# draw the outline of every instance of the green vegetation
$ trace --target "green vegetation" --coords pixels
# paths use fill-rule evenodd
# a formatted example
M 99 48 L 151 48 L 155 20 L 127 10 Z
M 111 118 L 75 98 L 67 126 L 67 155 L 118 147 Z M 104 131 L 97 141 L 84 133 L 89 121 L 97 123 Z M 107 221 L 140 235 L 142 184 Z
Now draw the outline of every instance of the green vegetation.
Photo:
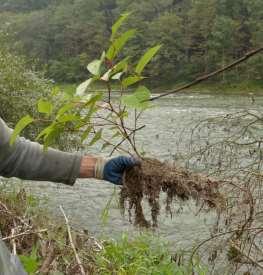
M 47 94 L 49 87 L 49 83 L 38 74 L 32 70 L 32 68 L 24 58 L 11 52 L 7 44 L 4 44 L 8 38 L 4 33 L 0 33 L 0 91 L 1 89 L 0 98 L 0 116 L 8 122 L 15 123 L 21 115 L 29 113 L 33 115 L 34 111 L 33 105 L 38 101 L 36 99 Z
M 263 81 L 257 80 L 259 81 L 245 81 L 238 83 L 222 83 L 210 82 L 198 85 L 192 88 L 187 90 L 187 92 L 193 93 L 197 92 L 203 94 L 209 94 L 213 93 L 225 95 L 229 94 L 236 95 L 247 95 L 250 93 L 257 95 L 263 95 Z M 173 83 L 169 84 L 167 83 L 156 88 L 152 89 L 152 93 L 160 93 L 166 90 L 174 89 L 180 85 L 185 84 L 181 82 L 182 83 Z M 77 86 L 76 84 L 60 84 L 56 86 L 62 91 L 66 93 L 71 94 L 75 93 Z M 94 89 L 96 91 L 102 89 L 101 85 L 93 85 L 91 89 Z M 113 90 L 114 93 L 114 87 Z
M 127 11 L 133 12 L 132 19 L 127 20 L 126 27 L 138 29 L 138 36 L 129 42 L 124 52 L 124 56 L 133 56 L 135 61 L 144 49 L 151 46 L 157 42 L 164 45 L 151 67 L 147 69 L 146 76 L 152 75 L 151 85 L 158 86 L 166 86 L 166 83 L 174 83 L 187 81 L 198 75 L 206 73 L 222 66 L 243 55 L 251 49 L 262 45 L 263 39 L 262 6 L 262 0 L 188 0 L 180 1 L 164 0 L 160 1 L 156 0 L 133 1 L 127 0 L 118 1 L 114 0 L 80 0 L 76 1 L 60 0 L 45 0 L 41 1 L 23 0 L 19 1 L 11 0 L 0 0 L 0 17 L 1 29 L 11 34 L 10 40 L 15 48 L 28 57 L 38 60 L 38 66 L 46 71 L 46 76 L 60 83 L 68 82 L 77 83 L 87 78 L 86 65 L 89 61 L 95 59 L 107 46 L 111 31 L 110 27 L 120 14 Z M 258 56 L 234 70 L 214 79 L 218 83 L 239 83 L 245 81 L 262 80 L 263 62 L 262 54 Z
M 243 55 L 250 49 L 260 46 L 263 40 L 263 33 L 261 0 L 218 1 L 214 0 L 160 1 L 97 0 L 59 1 L 0 0 L 0 89 L 0 116 L 12 124 L 23 116 L 17 125 L 12 139 L 26 128 L 29 134 L 47 146 L 60 144 L 61 139 L 64 146 L 70 147 L 70 142 L 64 141 L 68 134 L 80 146 L 85 141 L 87 146 L 92 146 L 101 141 L 101 151 L 109 146 L 113 147 L 112 154 L 116 149 L 143 154 L 135 145 L 135 133 L 141 129 L 137 123 L 142 111 L 150 107 L 146 102 L 151 95 L 145 84 L 155 87 L 172 88 L 175 83 L 184 83 L 200 74 L 205 74 Z M 36 199 L 23 192 L 15 193 L 1 190 L 0 195 L 1 206 L 4 211 L 0 211 L 0 229 L 5 237 L 12 235 L 14 221 L 20 225 L 17 235 L 30 229 L 30 233 L 18 239 L 17 250 L 26 269 L 32 273 L 39 269 L 50 269 L 68 274 L 76 274 L 76 259 L 69 242 L 67 229 L 63 222 L 54 225 L 52 217 L 40 208 Z M 206 270 L 197 264 L 193 267 L 187 263 L 179 264 L 174 259 L 164 243 L 145 235 L 132 239 L 123 236 L 120 240 L 95 241 L 86 233 L 73 230 L 74 242 L 85 269 L 96 274 L 150 274 L 185 274 L 190 274 L 193 268 L 197 274 L 206 274 Z M 216 92 L 262 92 L 263 57 L 259 54 L 248 62 L 204 85 L 198 86 L 192 90 L 205 92 L 207 88 Z M 59 83 L 69 83 L 54 87 L 34 70 L 44 71 L 45 76 Z M 126 120 L 129 115 L 128 109 L 134 111 L 134 128 L 127 127 Z M 111 29 L 110 27 L 120 13 L 128 10 L 133 12 L 131 20 L 126 13 Z M 112 90 L 119 90 L 118 106 L 111 104 Z M 112 132 L 108 140 L 104 130 L 107 126 Z M 120 148 L 124 141 L 130 142 L 130 148 Z M 46 245 L 50 248 L 52 255 L 44 253 Z M 53 257 L 54 265 L 45 261 Z M 97 89 L 101 92 L 86 93 Z M 101 106 L 101 100 L 109 104 Z M 74 84 L 86 80 L 79 86 Z M 10 249 L 13 243 L 8 241 Z M 145 66 L 151 61 L 151 66 Z M 123 91 L 130 91 L 128 95 Z
M 171 259 L 171 255 L 167 248 L 168 244 L 155 237 L 143 234 L 132 240 L 131 240 L 124 234 L 121 239 L 117 241 L 106 242 L 104 249 L 96 258 L 96 262 L 99 267 L 100 272 L 103 274 L 129 274 L 148 275 L 150 274 L 155 275 L 160 274 L 164 275 L 175 274 L 179 275 L 190 274 L 194 271 L 197 274 L 208 274 L 205 268 L 198 263 L 197 262 L 194 268 L 190 265 L 185 264 L 181 265 L 176 264 L 176 262 Z
M 256 95 L 263 95 L 263 81 L 258 80 L 256 81 L 243 81 L 238 83 L 236 82 L 231 83 L 213 82 L 209 81 L 205 83 L 196 85 L 191 88 L 188 89 L 187 92 L 194 93 L 196 92 L 202 94 L 211 94 L 211 93 L 215 94 L 228 95 L 228 94 L 235 95 L 248 95 L 252 93 Z M 182 82 L 182 83 L 161 85 L 160 87 L 153 89 L 153 93 L 160 93 L 166 90 L 172 90 L 186 83 Z
M 63 225 L 63 221 L 54 223 L 52 217 L 41 208 L 37 199 L 29 195 L 22 189 L 18 193 L 2 188 L 0 198 L 2 211 L 0 211 L 0 230 L 6 239 L 11 250 L 12 246 L 12 235 L 19 235 L 16 239 L 16 249 L 21 261 L 29 274 L 35 274 L 37 270 L 45 274 L 52 271 L 64 274 L 76 274 L 81 266 L 76 265 L 76 254 L 71 244 L 75 246 L 84 269 L 94 274 L 150 274 L 190 274 L 194 269 L 197 274 L 207 274 L 204 268 L 200 267 L 199 261 L 194 267 L 187 262 L 183 263 L 181 257 L 179 263 L 171 256 L 166 244 L 156 238 L 143 235 L 133 239 L 123 235 L 121 239 L 116 241 L 97 241 L 86 233 L 72 230 L 73 242 L 69 241 L 69 230 L 67 226 Z M 93 136 L 89 144 L 91 146 L 102 139 L 102 129 L 96 130 L 96 123 L 92 121 L 92 115 L 100 110 L 98 102 L 104 96 L 100 93 L 94 93 L 86 98 L 85 93 L 90 83 L 98 81 L 107 83 L 109 96 L 111 89 L 111 81 L 118 81 L 121 89 L 129 87 L 143 79 L 142 72 L 160 48 L 160 46 L 153 47 L 145 52 L 134 67 L 130 66 L 127 58 L 118 61 L 117 64 L 108 68 L 104 66 L 105 57 L 112 61 L 118 56 L 128 40 L 135 33 L 130 31 L 117 34 L 122 18 L 112 28 L 111 44 L 108 51 L 99 59 L 92 62 L 87 66 L 93 77 L 89 80 L 84 82 L 77 88 L 78 96 L 72 93 L 70 88 L 64 87 L 66 91 L 61 92 L 56 86 L 52 89 L 47 86 L 49 93 L 41 92 L 44 96 L 37 100 L 32 101 L 30 96 L 25 96 L 25 104 L 30 107 L 30 112 L 17 123 L 11 142 L 26 127 L 33 122 L 39 122 L 41 128 L 43 121 L 52 123 L 39 132 L 38 139 L 42 139 L 45 145 L 56 144 L 58 136 L 70 130 L 78 130 L 88 127 L 83 133 L 80 140 L 84 141 L 94 128 Z M 28 68 L 21 58 L 7 51 L 1 56 L 7 65 L 7 57 L 9 62 L 16 62 L 13 69 L 8 71 L 6 67 L 0 68 L 4 75 L 7 71 L 9 77 L 2 83 L 6 85 L 6 94 L 15 110 L 20 103 L 12 100 L 14 88 L 7 86 L 21 79 L 20 89 L 31 90 L 38 81 L 22 82 L 25 78 Z M 124 111 L 126 107 L 141 110 L 148 108 L 148 104 L 140 101 L 149 99 L 150 93 L 146 87 L 138 86 L 131 95 L 120 95 L 119 110 L 112 109 L 111 117 L 107 114 L 106 119 L 111 118 L 117 123 L 123 123 L 128 114 Z M 121 132 L 129 130 L 123 126 L 119 132 L 114 128 L 113 135 L 122 136 L 126 139 L 131 135 Z M 12 110 L 6 110 L 7 114 L 16 112 Z M 37 126 L 32 133 L 39 131 Z M 123 76 L 121 80 L 116 75 Z M 32 104 L 37 106 L 32 108 Z M 34 114 L 37 118 L 33 119 Z
M 36 134 L 36 140 L 43 142 L 45 148 L 51 145 L 55 145 L 60 138 L 66 133 L 73 133 L 79 138 L 77 144 L 82 145 L 85 141 L 85 145 L 92 146 L 101 141 L 101 151 L 108 147 L 112 147 L 112 153 L 116 150 L 135 155 L 140 156 L 141 152 L 136 146 L 136 142 L 135 135 L 141 129 L 137 128 L 139 116 L 138 115 L 152 106 L 149 102 L 151 93 L 149 89 L 143 85 L 136 86 L 145 79 L 144 72 L 147 66 L 157 54 L 162 46 L 158 45 L 147 49 L 138 60 L 135 66 L 130 60 L 133 57 L 127 56 L 123 56 L 123 52 L 128 41 L 136 37 L 136 31 L 132 29 L 125 31 L 120 31 L 123 23 L 127 20 L 130 14 L 127 13 L 122 15 L 118 21 L 112 26 L 112 33 L 110 39 L 110 44 L 107 51 L 103 51 L 99 58 L 88 64 L 87 67 L 91 77 L 78 86 L 75 93 L 66 85 L 66 92 L 55 87 L 49 95 L 39 99 L 37 103 L 37 115 L 27 114 L 20 119 L 15 128 L 10 142 L 13 144 L 17 137 L 26 128 L 30 125 L 43 125 L 43 119 L 46 123 L 45 127 Z M 105 85 L 106 91 L 101 90 L 88 93 L 94 90 L 90 85 Z M 127 126 L 127 118 L 134 112 L 133 118 L 134 122 L 133 127 Z M 117 88 L 118 96 L 113 104 L 112 97 L 113 87 Z M 127 141 L 131 148 L 124 148 L 120 146 Z M 109 138 L 105 131 L 106 126 L 110 131 L 111 137 Z M 127 95 L 128 88 L 132 93 Z
M 78 268 L 73 251 L 69 242 L 67 228 L 62 218 L 54 218 L 46 209 L 47 200 L 40 203 L 38 199 L 27 193 L 22 189 L 19 191 L 11 190 L 2 184 L 0 192 L 1 211 L 0 212 L 0 230 L 4 238 L 12 235 L 13 224 L 17 224 L 15 235 L 22 235 L 16 238 L 16 246 L 17 252 L 25 268 L 29 274 L 36 274 L 36 270 L 41 270 L 43 274 L 72 274 L 77 274 Z M 85 270 L 89 270 L 92 274 L 104 274 L 137 275 L 147 274 L 158 275 L 156 274 L 169 275 L 189 275 L 193 269 L 199 275 L 208 274 L 198 261 L 193 268 L 182 256 L 177 255 L 177 257 L 170 252 L 167 243 L 155 236 L 143 233 L 136 237 L 131 238 L 124 234 L 119 240 L 96 240 L 85 231 L 81 232 L 72 228 L 71 232 L 77 251 Z M 12 239 L 7 239 L 6 243 L 12 249 Z

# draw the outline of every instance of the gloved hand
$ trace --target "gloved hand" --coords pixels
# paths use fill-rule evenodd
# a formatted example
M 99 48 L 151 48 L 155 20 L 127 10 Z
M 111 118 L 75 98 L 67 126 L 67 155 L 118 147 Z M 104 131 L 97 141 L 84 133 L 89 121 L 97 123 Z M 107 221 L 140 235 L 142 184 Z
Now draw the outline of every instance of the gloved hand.
M 95 167 L 95 178 L 105 180 L 110 182 L 116 185 L 122 185 L 122 181 L 123 175 L 126 169 L 132 168 L 132 167 L 140 164 L 140 162 L 137 158 L 123 156 L 119 156 L 119 157 L 112 158 L 110 159 L 98 158 Z

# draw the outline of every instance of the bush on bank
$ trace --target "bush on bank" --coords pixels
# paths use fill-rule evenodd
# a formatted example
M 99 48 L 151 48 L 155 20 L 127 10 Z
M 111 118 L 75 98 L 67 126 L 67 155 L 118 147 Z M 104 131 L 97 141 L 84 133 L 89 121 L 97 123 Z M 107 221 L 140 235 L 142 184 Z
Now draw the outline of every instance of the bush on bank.
M 0 116 L 11 124 L 15 124 L 22 114 L 33 113 L 33 107 L 40 95 L 47 94 L 50 84 L 49 82 L 38 76 L 38 74 L 34 72 L 26 60 L 22 57 L 10 51 L 9 46 L 5 43 L 8 39 L 7 35 L 0 32 Z

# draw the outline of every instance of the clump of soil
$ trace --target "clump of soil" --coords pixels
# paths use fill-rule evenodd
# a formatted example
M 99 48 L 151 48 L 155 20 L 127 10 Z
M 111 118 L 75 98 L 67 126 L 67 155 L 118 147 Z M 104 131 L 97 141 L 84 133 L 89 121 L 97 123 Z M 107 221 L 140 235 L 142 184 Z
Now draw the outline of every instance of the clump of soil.
M 190 199 L 194 199 L 198 203 L 211 209 L 215 209 L 221 211 L 225 205 L 225 199 L 219 191 L 220 181 L 213 180 L 209 178 L 195 173 L 191 173 L 185 169 L 176 166 L 161 162 L 155 159 L 144 159 L 140 166 L 134 167 L 126 172 L 124 178 L 124 184 L 120 196 L 120 202 L 122 209 L 128 208 L 130 219 L 131 220 L 134 209 L 134 224 L 144 227 L 157 226 L 158 217 L 160 213 L 160 204 L 159 200 L 161 192 L 166 193 L 166 211 L 171 212 L 171 203 L 177 199 L 185 201 Z M 147 221 L 145 217 L 142 205 L 143 198 L 147 199 L 151 209 L 151 218 L 152 222 Z

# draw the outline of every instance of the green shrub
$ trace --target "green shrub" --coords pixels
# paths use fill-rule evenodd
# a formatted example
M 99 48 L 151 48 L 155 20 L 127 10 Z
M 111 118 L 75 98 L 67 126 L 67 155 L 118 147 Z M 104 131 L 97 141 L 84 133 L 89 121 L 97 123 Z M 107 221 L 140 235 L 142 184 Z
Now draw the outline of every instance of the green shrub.
M 6 44 L 7 36 L 0 32 L 0 116 L 8 122 L 13 124 L 24 114 L 33 113 L 33 106 L 39 97 L 47 93 L 49 88 L 49 83 L 37 75 L 30 67 L 24 58 L 16 55 L 9 50 Z

